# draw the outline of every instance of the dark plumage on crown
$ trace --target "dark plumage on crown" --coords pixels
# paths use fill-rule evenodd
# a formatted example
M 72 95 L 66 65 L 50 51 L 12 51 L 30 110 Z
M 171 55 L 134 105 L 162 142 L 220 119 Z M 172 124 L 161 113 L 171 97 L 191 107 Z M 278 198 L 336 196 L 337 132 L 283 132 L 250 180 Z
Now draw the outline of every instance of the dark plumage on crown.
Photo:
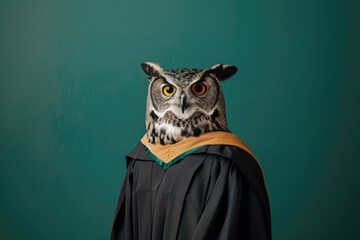
M 169 76 L 175 79 L 180 82 L 187 84 L 187 83 L 191 82 L 196 74 L 201 72 L 205 70 L 202 69 L 192 68 L 191 69 L 187 68 L 182 68 L 184 69 L 176 69 L 164 70 L 163 73 L 164 74 Z

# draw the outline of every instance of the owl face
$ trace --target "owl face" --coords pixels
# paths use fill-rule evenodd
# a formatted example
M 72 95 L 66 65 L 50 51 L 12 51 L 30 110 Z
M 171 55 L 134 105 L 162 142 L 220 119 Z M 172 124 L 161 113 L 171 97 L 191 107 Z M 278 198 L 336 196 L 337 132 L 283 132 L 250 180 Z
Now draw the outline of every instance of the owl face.
M 162 75 L 151 81 L 149 88 L 149 94 L 151 106 L 157 116 L 162 117 L 168 112 L 172 113 L 179 119 L 188 119 L 195 114 L 199 112 L 207 114 L 211 114 L 218 103 L 220 89 L 219 82 L 206 73 L 204 77 L 204 71 L 194 70 L 177 70 L 178 74 L 174 75 L 169 74 L 169 71 L 164 71 Z M 190 74 L 191 71 L 192 73 L 190 77 L 185 79 L 180 76 L 185 73 Z M 174 69 L 171 73 L 175 73 Z
M 225 113 L 225 104 L 223 95 L 221 90 L 220 81 L 231 77 L 237 70 L 235 66 L 218 64 L 207 70 L 197 69 L 182 69 L 164 70 L 157 64 L 147 62 L 142 64 L 142 68 L 148 76 L 150 83 L 148 91 L 146 122 L 148 133 L 148 137 L 152 136 L 153 142 L 168 143 L 173 143 L 178 141 L 185 137 L 199 135 L 206 132 L 213 131 L 228 131 Z

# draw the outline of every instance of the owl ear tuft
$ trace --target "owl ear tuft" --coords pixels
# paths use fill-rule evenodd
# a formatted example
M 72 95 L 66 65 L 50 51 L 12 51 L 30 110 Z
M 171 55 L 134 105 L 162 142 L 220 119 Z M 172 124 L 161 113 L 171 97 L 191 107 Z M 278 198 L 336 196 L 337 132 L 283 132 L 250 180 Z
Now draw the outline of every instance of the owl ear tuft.
M 226 64 L 217 64 L 215 65 L 209 69 L 210 73 L 216 74 L 215 75 L 218 79 L 219 80 L 225 80 L 231 77 L 237 72 L 238 68 L 232 65 Z
M 158 77 L 163 70 L 159 65 L 151 62 L 145 62 L 141 64 L 141 66 L 143 70 L 148 76 L 149 80 L 150 79 L 153 77 Z

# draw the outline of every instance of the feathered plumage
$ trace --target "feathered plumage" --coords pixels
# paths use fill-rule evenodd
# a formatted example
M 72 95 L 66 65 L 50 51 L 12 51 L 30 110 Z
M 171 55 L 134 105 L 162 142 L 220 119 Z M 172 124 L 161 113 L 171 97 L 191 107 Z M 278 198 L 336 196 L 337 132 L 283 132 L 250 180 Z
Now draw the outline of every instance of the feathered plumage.
M 150 82 L 148 92 L 146 118 L 146 126 L 148 138 L 151 143 L 172 144 L 190 136 L 199 136 L 207 132 L 220 131 L 229 131 L 226 120 L 225 103 L 220 84 L 220 81 L 228 78 L 235 74 L 237 70 L 236 66 L 218 64 L 209 69 L 205 70 L 196 68 L 190 69 L 185 68 L 179 69 L 163 70 L 158 64 L 146 62 L 142 64 L 142 68 L 147 75 Z

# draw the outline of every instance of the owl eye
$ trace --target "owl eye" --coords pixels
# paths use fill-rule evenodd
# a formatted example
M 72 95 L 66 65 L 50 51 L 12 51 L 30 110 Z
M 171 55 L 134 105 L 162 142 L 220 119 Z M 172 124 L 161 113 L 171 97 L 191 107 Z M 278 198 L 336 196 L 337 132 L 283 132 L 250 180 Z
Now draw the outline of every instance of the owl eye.
M 206 85 L 202 83 L 194 83 L 196 84 L 192 85 L 192 90 L 195 94 L 199 95 L 203 95 L 206 91 Z
M 164 86 L 163 86 L 162 90 L 164 95 L 168 97 L 171 97 L 176 92 L 176 88 L 172 85 L 168 84 Z

